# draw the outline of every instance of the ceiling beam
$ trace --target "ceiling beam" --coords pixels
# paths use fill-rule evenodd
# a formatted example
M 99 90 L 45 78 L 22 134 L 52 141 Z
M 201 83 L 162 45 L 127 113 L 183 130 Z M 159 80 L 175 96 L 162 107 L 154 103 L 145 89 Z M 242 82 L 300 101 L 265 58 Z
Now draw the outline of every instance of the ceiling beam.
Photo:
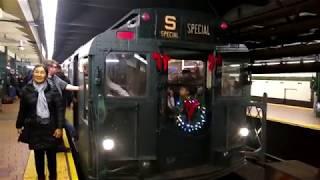
M 320 52 L 320 43 L 316 43 L 318 44 L 311 44 L 307 45 L 303 44 L 304 45 L 298 45 L 290 46 L 279 48 L 273 48 L 258 50 L 253 50 L 249 52 L 250 59 L 255 60 L 271 59 L 285 57 L 304 56 L 315 54 L 319 54 Z
M 283 37 L 272 40 L 271 39 L 263 41 L 258 43 L 250 42 L 245 43 L 248 48 L 251 49 L 262 48 L 266 48 L 272 46 L 276 46 L 288 44 L 294 43 L 298 42 L 305 43 L 311 42 L 315 40 L 320 40 L 320 32 L 316 32 L 316 33 L 306 36 L 291 36 Z
M 318 0 L 302 0 L 297 3 L 294 3 L 290 5 L 288 5 L 284 7 L 280 7 L 260 14 L 257 13 L 245 18 L 243 18 L 239 19 L 231 22 L 232 26 L 231 28 L 237 29 L 238 28 L 255 24 L 259 24 L 262 22 L 282 17 L 287 17 L 291 15 L 296 14 L 302 11 L 312 10 L 316 10 L 319 11 L 320 1 Z M 263 9 L 267 9 L 267 7 L 263 7 Z
M 252 74 L 265 74 L 284 73 L 292 73 L 311 72 L 320 72 L 320 62 L 315 62 L 313 63 L 305 63 L 291 64 L 287 64 L 269 65 L 253 66 L 249 66 L 248 69 Z
M 88 24 L 82 23 L 71 23 L 61 22 L 57 22 L 56 24 L 57 28 L 59 26 L 73 26 L 78 27 L 91 29 L 92 31 L 92 29 L 97 30 L 106 30 L 101 28 L 102 27 L 93 26 Z M 69 27 L 62 27 L 65 28 L 71 28 Z
M 101 4 L 95 3 L 91 1 L 87 2 L 75 1 L 68 1 L 68 4 L 70 4 L 74 6 L 76 5 L 77 6 L 81 6 L 97 8 L 109 10 L 116 10 L 114 9 L 123 10 L 130 10 L 133 9 L 129 7 L 117 6 L 111 6 L 110 3 L 105 3 Z
M 272 36 L 286 35 L 287 36 L 290 34 L 295 35 L 299 35 L 297 34 L 302 33 L 309 32 L 310 29 L 315 28 L 319 28 L 320 26 L 320 16 L 316 16 L 318 17 L 314 17 L 306 19 L 301 19 L 301 20 L 289 23 L 282 24 L 277 26 L 272 26 L 258 30 L 246 32 L 238 34 L 240 37 L 240 39 L 247 40 L 251 40 L 268 39 Z

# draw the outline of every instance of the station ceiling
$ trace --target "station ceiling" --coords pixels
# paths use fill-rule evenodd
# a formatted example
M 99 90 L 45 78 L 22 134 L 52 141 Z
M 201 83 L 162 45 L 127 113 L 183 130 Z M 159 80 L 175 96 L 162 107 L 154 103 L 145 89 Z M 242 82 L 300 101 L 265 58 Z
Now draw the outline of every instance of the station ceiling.
M 30 22 L 27 20 L 19 3 L 19 0 L 0 0 L 0 46 L 7 46 L 9 51 L 14 54 L 19 58 L 28 61 L 32 63 L 39 63 L 42 55 L 36 41 L 37 37 L 39 40 L 39 34 L 38 30 L 41 29 L 35 22 Z M 36 0 L 29 0 L 29 5 L 31 13 L 40 13 L 39 7 Z M 19 49 L 22 45 L 23 50 Z M 41 15 L 37 15 L 34 17 L 38 17 Z M 31 27 L 30 24 L 34 24 Z
M 131 10 L 135 8 L 174 8 L 194 10 L 212 13 L 225 18 L 230 24 L 230 35 L 228 41 L 236 43 L 244 43 L 252 50 L 251 53 L 255 59 L 268 59 L 286 56 L 290 56 L 287 46 L 290 46 L 290 50 L 297 48 L 299 50 L 296 55 L 312 53 L 318 52 L 318 39 L 320 40 L 320 0 L 225 0 L 221 1 L 211 0 L 187 1 L 183 0 L 159 0 L 155 1 L 143 0 L 108 0 L 107 3 L 103 0 L 60 0 L 58 5 L 54 58 L 61 62 L 71 55 L 76 49 L 98 34 L 106 30 L 123 16 Z M 276 55 L 272 52 L 275 48 L 277 52 Z
M 102 0 L 64 0 L 58 2 L 58 6 L 56 31 L 54 57 L 57 61 L 62 61 L 72 54 L 77 48 L 98 34 L 104 31 L 133 9 L 138 8 L 174 8 L 195 10 L 209 12 L 217 11 L 218 13 L 223 14 L 232 8 L 244 2 L 258 4 L 265 4 L 266 0 L 226 0 L 222 1 L 206 0 L 195 1 L 177 0 L 110 0 L 106 1 Z

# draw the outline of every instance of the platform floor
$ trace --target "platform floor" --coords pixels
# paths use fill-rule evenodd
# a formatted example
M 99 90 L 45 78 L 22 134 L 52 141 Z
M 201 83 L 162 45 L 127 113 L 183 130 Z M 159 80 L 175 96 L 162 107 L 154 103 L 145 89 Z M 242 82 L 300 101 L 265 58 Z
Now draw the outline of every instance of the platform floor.
M 15 104 L 2 105 L 2 110 L 0 113 L 0 133 L 1 131 L 0 140 L 1 144 L 0 149 L 0 180 L 20 180 L 24 179 L 23 177 L 25 168 L 28 160 L 29 154 L 29 150 L 27 144 L 18 143 L 17 140 L 18 135 L 15 127 L 15 123 L 18 109 L 18 103 L 13 103 Z
M 17 140 L 18 135 L 16 130 L 15 125 L 19 102 L 17 101 L 13 104 L 2 105 L 2 109 L 0 112 L 0 133 L 1 131 L 0 140 L 1 144 L 0 149 L 1 156 L 0 157 L 0 180 L 20 180 L 24 179 L 29 180 L 35 180 L 36 176 L 33 156 L 33 152 L 29 150 L 27 144 L 18 143 Z M 308 108 L 274 104 L 268 104 L 268 109 L 267 116 L 268 120 L 302 127 L 320 130 L 320 118 L 316 118 L 312 109 Z M 59 179 L 68 180 L 76 180 L 78 179 L 74 163 L 71 152 L 57 154 L 58 162 L 58 175 Z M 67 147 L 69 146 L 66 136 L 64 136 L 64 141 Z M 73 114 L 67 113 L 67 117 Z M 240 174 L 245 171 L 243 169 Z M 261 173 L 257 173 L 258 176 Z
M 19 105 L 18 99 L 14 104 L 6 104 L 2 105 L 0 113 L 0 133 L 1 131 L 0 140 L 1 144 L 0 149 L 0 180 L 36 180 L 37 178 L 35 167 L 33 151 L 28 150 L 28 145 L 21 143 L 17 142 L 18 135 L 15 126 Z M 61 153 L 57 153 L 57 164 L 58 180 L 78 180 L 77 174 L 74 161 L 71 152 L 65 152 Z M 69 144 L 66 136 L 64 132 L 64 142 L 66 147 L 68 148 Z
M 278 122 L 288 124 L 305 128 L 308 128 L 316 130 L 320 130 L 320 118 L 316 117 L 313 111 L 313 109 L 309 108 L 300 107 L 276 104 L 271 104 L 269 103 L 267 108 L 267 119 L 269 120 Z

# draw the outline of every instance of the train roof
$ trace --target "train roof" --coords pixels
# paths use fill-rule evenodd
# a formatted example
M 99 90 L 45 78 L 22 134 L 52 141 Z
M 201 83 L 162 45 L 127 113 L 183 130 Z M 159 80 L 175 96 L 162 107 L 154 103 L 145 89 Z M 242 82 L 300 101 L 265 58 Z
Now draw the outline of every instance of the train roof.
M 120 46 L 121 43 L 126 44 L 133 44 L 132 46 L 137 45 L 137 41 L 142 42 L 145 40 L 160 41 L 170 43 L 186 43 L 186 46 L 191 45 L 207 46 L 212 48 L 221 41 L 224 31 L 228 28 L 228 24 L 220 18 L 216 17 L 212 14 L 203 13 L 194 11 L 171 9 L 134 9 L 107 30 L 104 32 L 96 36 L 88 42 L 75 51 L 72 56 L 77 55 L 81 58 L 89 55 L 92 45 L 95 41 L 114 42 L 108 45 L 114 47 L 115 43 Z

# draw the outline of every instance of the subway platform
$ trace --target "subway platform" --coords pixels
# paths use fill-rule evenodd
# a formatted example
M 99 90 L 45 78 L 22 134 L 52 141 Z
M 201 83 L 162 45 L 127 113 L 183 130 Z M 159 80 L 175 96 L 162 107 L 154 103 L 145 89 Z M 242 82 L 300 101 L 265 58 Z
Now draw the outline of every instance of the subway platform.
M 17 117 L 19 101 L 17 100 L 12 104 L 3 104 L 0 114 L 0 132 L 2 132 L 0 138 L 2 145 L 0 148 L 0 152 L 3 156 L 0 156 L 0 180 L 36 180 L 37 178 L 34 162 L 33 151 L 29 150 L 27 145 L 22 143 L 17 142 L 18 135 L 15 126 L 16 117 Z M 316 180 L 320 179 L 318 169 L 300 161 L 290 160 L 289 161 L 268 163 L 264 167 L 251 163 L 250 161 L 244 166 L 232 173 L 224 177 L 219 179 L 220 180 L 234 179 L 235 180 L 267 180 L 292 179 L 301 179 Z M 61 152 L 57 154 L 57 162 L 58 180 L 76 180 L 80 179 L 77 173 L 74 160 L 71 152 Z M 279 123 L 285 123 L 289 124 L 288 122 L 284 122 L 285 117 L 280 118 L 278 117 L 284 113 L 277 114 L 276 112 L 285 109 L 289 109 L 290 111 L 299 112 L 299 110 L 312 114 L 311 109 L 303 109 L 295 107 L 289 107 L 278 105 L 268 104 L 269 112 L 274 114 L 267 114 L 274 119 L 269 121 L 282 121 Z M 70 147 L 68 140 L 64 132 L 64 141 L 66 148 Z M 318 125 L 317 119 L 313 122 L 316 123 L 313 127 L 314 129 Z M 299 125 L 297 126 L 308 128 L 304 125 Z M 290 115 L 293 117 L 298 117 L 300 116 Z M 296 125 L 297 123 L 293 124 L 290 125 Z

